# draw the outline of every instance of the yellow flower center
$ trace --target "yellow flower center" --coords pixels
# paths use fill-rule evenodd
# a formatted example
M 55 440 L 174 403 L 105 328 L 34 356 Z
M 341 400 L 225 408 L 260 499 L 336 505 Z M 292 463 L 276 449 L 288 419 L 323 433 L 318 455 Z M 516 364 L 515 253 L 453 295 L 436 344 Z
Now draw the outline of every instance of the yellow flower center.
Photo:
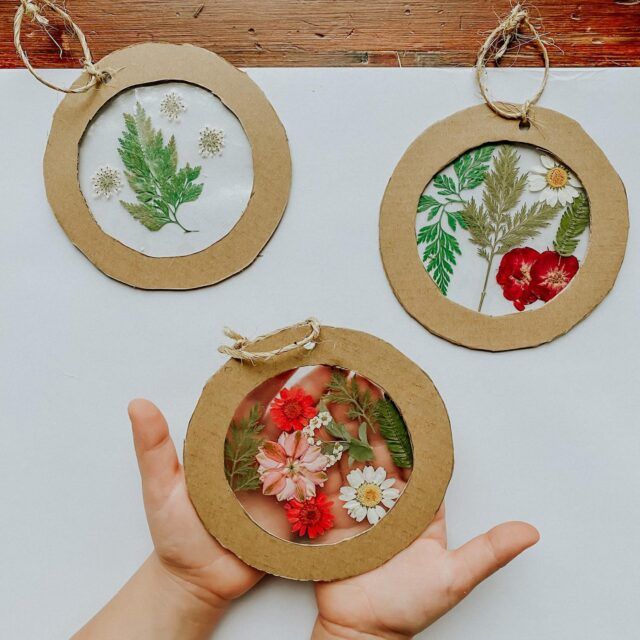
M 555 189 L 559 189 L 564 187 L 567 185 L 569 176 L 567 170 L 559 166 L 555 166 L 547 171 L 546 178 L 547 183 L 551 188 Z
M 376 506 L 381 502 L 382 496 L 382 491 L 378 485 L 371 483 L 364 483 L 356 490 L 356 499 L 364 506 L 368 508 Z
M 567 273 L 560 267 L 549 271 L 546 277 L 543 282 L 543 284 L 552 288 L 557 289 L 563 289 L 567 285 L 568 281 Z

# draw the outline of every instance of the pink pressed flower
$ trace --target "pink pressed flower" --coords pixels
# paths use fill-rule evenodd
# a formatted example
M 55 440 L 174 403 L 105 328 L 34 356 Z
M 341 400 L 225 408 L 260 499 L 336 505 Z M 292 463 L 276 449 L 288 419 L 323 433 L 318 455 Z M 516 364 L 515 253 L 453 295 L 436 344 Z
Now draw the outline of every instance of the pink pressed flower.
M 327 479 L 327 475 L 324 471 L 328 463 L 328 458 L 322 454 L 320 448 L 309 444 L 300 430 L 292 433 L 282 433 L 276 442 L 266 441 L 260 449 L 256 459 L 260 466 L 259 471 L 263 494 L 276 496 L 278 501 L 289 500 L 293 498 L 303 501 L 316 495 L 316 485 L 322 485 Z

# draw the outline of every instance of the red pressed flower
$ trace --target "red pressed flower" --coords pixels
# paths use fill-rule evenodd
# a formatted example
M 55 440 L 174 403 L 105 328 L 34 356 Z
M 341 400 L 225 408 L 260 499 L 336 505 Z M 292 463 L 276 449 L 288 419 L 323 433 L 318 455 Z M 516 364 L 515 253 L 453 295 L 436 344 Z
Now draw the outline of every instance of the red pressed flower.
M 552 299 L 566 287 L 576 274 L 579 268 L 579 262 L 575 256 L 564 257 L 554 251 L 544 251 L 540 256 L 531 270 L 531 291 L 540 299 L 546 302 Z
M 519 311 L 523 311 L 526 305 L 534 302 L 537 298 L 531 287 L 532 277 L 532 269 L 540 255 L 535 249 L 528 247 L 511 249 L 503 256 L 497 273 L 496 280 L 503 290 L 504 297 L 514 303 L 515 308 Z
M 305 427 L 309 420 L 317 415 L 317 411 L 314 405 L 314 401 L 312 397 L 304 392 L 303 388 L 295 387 L 291 389 L 283 389 L 277 398 L 272 402 L 270 414 L 280 429 L 287 432 L 301 430 Z
M 325 494 L 319 493 L 315 496 L 301 502 L 295 499 L 288 501 L 284 506 L 287 518 L 291 524 L 291 531 L 301 537 L 307 535 L 312 539 L 324 534 L 334 526 L 334 517 L 331 512 L 332 502 L 328 500 Z

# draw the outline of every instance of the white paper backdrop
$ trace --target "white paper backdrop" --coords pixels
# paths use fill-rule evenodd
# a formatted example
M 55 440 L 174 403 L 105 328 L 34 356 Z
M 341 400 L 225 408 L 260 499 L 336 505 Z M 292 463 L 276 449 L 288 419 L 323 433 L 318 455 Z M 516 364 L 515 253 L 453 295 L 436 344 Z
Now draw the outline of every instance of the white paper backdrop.
M 357 328 L 383 337 L 430 373 L 450 412 L 456 450 L 456 469 L 446 500 L 451 547 L 505 519 L 526 519 L 540 527 L 540 544 L 486 583 L 420 637 L 441 640 L 631 639 L 637 636 L 640 585 L 639 514 L 640 404 L 638 398 L 640 237 L 634 221 L 640 202 L 638 163 L 640 70 L 554 70 L 542 104 L 577 118 L 607 154 L 627 185 L 632 222 L 627 256 L 614 291 L 592 315 L 568 335 L 540 349 L 500 354 L 473 352 L 433 337 L 404 313 L 387 284 L 378 253 L 378 207 L 389 176 L 407 145 L 428 125 L 478 100 L 471 69 L 251 69 L 288 130 L 295 174 L 289 207 L 275 236 L 251 269 L 213 288 L 181 293 L 137 291 L 104 277 L 68 241 L 47 207 L 41 175 L 41 161 L 51 117 L 60 96 L 36 83 L 25 71 L 0 71 L 1 182 L 3 198 L 0 246 L 2 463 L 0 467 L 0 567 L 0 638 L 66 638 L 112 596 L 151 550 L 125 408 L 129 398 L 146 395 L 165 410 L 179 447 L 203 383 L 224 361 L 216 351 L 225 323 L 251 335 L 315 315 L 327 324 Z M 315 614 L 312 586 L 269 578 L 234 606 L 217 633 L 219 639 L 255 638 L 295 640 L 308 636 Z M 500 96 L 521 98 L 534 88 L 538 71 L 506 70 L 493 83 Z M 50 73 L 56 82 L 72 82 L 75 71 Z

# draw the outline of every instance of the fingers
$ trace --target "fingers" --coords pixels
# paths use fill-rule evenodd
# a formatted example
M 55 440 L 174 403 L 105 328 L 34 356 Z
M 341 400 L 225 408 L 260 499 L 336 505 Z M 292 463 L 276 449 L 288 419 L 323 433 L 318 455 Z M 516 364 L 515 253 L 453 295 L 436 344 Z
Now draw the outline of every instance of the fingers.
M 434 540 L 440 544 L 446 549 L 447 543 L 446 516 L 444 503 L 442 503 L 434 518 L 423 533 L 422 538 Z
M 263 415 L 272 399 L 276 396 L 289 378 L 293 375 L 294 371 L 290 370 L 269 379 L 262 383 L 248 394 L 244 398 L 237 408 L 234 415 L 234 420 L 238 422 L 246 418 L 249 414 L 251 410 L 256 404 L 260 405 L 261 416 Z
M 497 526 L 486 533 L 471 540 L 451 554 L 454 576 L 452 588 L 452 592 L 458 600 L 463 598 L 482 581 L 507 564 L 521 553 L 538 542 L 540 536 L 538 531 L 532 526 L 523 522 L 508 522 Z
M 175 447 L 171 439 L 167 423 L 159 409 L 150 401 L 142 399 L 136 399 L 129 404 L 128 411 L 132 426 L 134 444 L 143 485 L 145 504 L 153 507 L 160 503 L 174 487 L 176 478 L 180 470 L 180 466 Z

